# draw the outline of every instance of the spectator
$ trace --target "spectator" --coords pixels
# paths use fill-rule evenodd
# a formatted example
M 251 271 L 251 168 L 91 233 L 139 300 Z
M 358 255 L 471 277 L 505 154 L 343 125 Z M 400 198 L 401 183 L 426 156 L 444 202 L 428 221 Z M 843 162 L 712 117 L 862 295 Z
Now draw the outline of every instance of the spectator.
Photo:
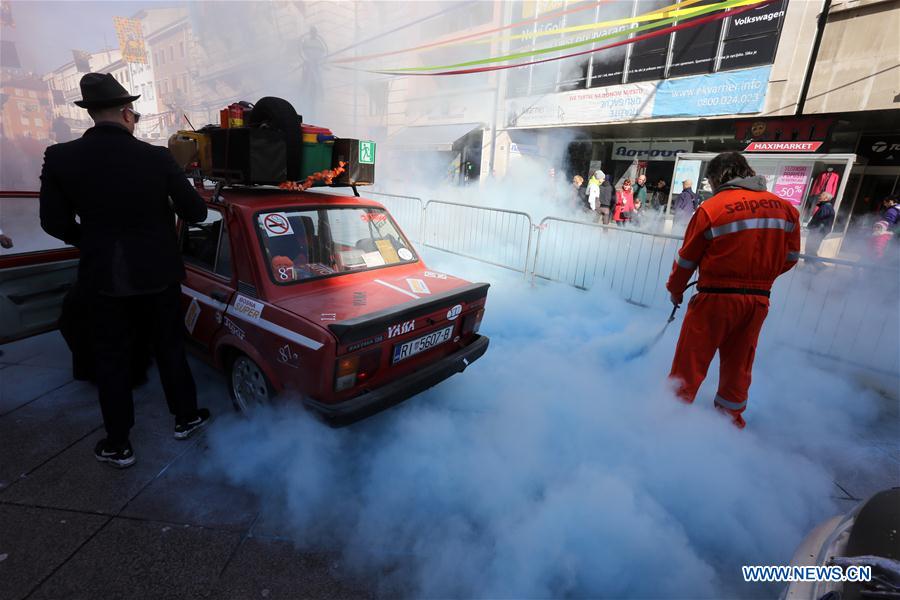
M 694 192 L 692 188 L 692 181 L 688 179 L 683 181 L 683 187 L 682 191 L 674 201 L 674 219 L 676 223 L 687 223 L 698 206 L 700 200 L 699 195 Z
M 600 182 L 598 199 L 597 201 L 599 206 L 598 210 L 602 224 L 608 225 L 613 211 L 615 207 L 615 200 L 612 186 L 606 178 L 604 173 L 598 170 L 596 173 Z
M 648 192 L 646 184 L 646 176 L 642 174 L 637 177 L 633 190 L 634 207 L 636 212 L 641 212 L 645 210 L 647 206 Z
M 818 256 L 819 250 L 822 242 L 831 230 L 835 217 L 835 213 L 832 202 L 834 197 L 828 192 L 821 192 L 818 197 L 818 201 L 811 218 L 807 226 L 808 232 L 805 250 L 806 254 Z
M 874 226 L 873 231 L 869 239 L 869 250 L 872 260 L 881 261 L 884 257 L 886 250 L 893 234 L 888 230 L 888 223 L 885 221 L 878 221 Z
M 11 238 L 3 233 L 2 229 L 0 229 L 0 247 L 5 248 L 3 249 L 8 249 L 13 247 L 13 242 Z
M 580 211 L 587 210 L 589 207 L 587 198 L 586 189 L 584 186 L 584 178 L 580 175 L 573 175 L 572 184 L 573 188 L 572 192 L 571 201 L 572 206 L 575 211 Z
M 651 205 L 654 210 L 659 211 L 664 210 L 668 203 L 669 193 L 669 188 L 665 180 L 661 178 L 657 182 L 655 188 L 652 190 Z
M 208 213 L 204 202 L 166 148 L 152 146 L 134 138 L 134 128 L 140 117 L 131 104 L 136 99 L 110 74 L 87 73 L 79 82 L 83 98 L 75 105 L 87 109 L 95 124 L 79 139 L 47 147 L 41 179 L 40 202 L 41 226 L 47 233 L 80 249 L 78 283 L 86 293 L 99 400 L 107 437 L 96 444 L 94 458 L 120 468 L 131 466 L 136 460 L 128 437 L 134 422 L 131 369 L 142 341 L 141 331 L 149 331 L 166 400 L 175 419 L 174 438 L 183 440 L 208 423 L 210 411 L 198 408 L 196 388 L 184 348 L 185 327 L 181 301 L 181 280 L 186 276 L 174 228 L 176 214 L 191 223 L 203 221 Z
M 631 221 L 634 216 L 635 207 L 632 189 L 632 183 L 630 179 L 625 179 L 622 184 L 621 189 L 617 191 L 614 218 L 617 226 L 624 226 L 627 222 Z
M 881 215 L 881 221 L 887 222 L 888 231 L 895 234 L 900 222 L 900 206 L 898 206 L 898 197 L 894 195 L 886 197 L 882 204 L 883 208 Z
M 593 211 L 597 214 L 597 202 L 600 192 L 600 179 L 598 178 L 598 171 L 592 172 L 588 183 L 587 192 L 588 202 L 590 210 Z M 603 172 L 599 172 L 601 176 Z

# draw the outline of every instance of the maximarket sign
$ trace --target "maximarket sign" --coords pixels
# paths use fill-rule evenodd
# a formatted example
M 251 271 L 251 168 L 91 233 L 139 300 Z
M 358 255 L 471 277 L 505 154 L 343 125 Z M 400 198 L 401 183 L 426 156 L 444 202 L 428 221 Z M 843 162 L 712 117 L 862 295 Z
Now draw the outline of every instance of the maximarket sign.
M 745 148 L 745 152 L 816 152 L 824 143 L 820 141 L 813 141 L 811 142 L 752 142 Z
M 767 90 L 771 65 L 756 68 L 643 83 L 624 84 L 584 90 L 576 90 L 543 96 L 509 99 L 506 105 L 508 127 L 520 127 L 615 122 L 654 118 L 708 116 L 732 114 L 754 114 L 762 111 Z

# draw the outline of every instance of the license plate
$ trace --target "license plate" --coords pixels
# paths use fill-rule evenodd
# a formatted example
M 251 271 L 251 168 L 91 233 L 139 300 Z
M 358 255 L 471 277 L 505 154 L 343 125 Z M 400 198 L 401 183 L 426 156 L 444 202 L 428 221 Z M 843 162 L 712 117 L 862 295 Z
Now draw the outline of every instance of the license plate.
M 449 326 L 440 330 L 432 332 L 416 339 L 394 346 L 393 357 L 392 364 L 396 363 L 420 353 L 450 340 L 453 330 L 453 326 Z

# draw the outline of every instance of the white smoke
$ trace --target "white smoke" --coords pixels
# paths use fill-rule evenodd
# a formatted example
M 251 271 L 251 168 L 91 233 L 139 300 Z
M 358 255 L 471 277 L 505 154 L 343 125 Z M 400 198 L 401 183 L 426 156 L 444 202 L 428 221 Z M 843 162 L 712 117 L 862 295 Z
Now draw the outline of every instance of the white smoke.
M 467 371 L 385 413 L 345 429 L 331 430 L 297 408 L 281 407 L 246 421 L 226 418 L 210 432 L 211 462 L 221 475 L 264 496 L 267 515 L 277 514 L 297 546 L 309 549 L 327 547 L 342 550 L 349 565 L 368 575 L 382 573 L 383 591 L 422 597 L 687 597 L 774 596 L 774 588 L 739 584 L 741 564 L 787 564 L 796 545 L 815 523 L 835 513 L 832 467 L 858 459 L 864 450 L 855 433 L 874 427 L 881 398 L 816 365 L 807 355 L 768 344 L 763 337 L 745 430 L 740 432 L 711 408 L 716 370 L 692 407 L 676 401 L 665 383 L 678 324 L 649 353 L 632 361 L 626 360 L 659 330 L 664 314 L 637 309 L 600 290 L 586 293 L 554 284 L 532 288 L 523 280 L 437 255 L 428 266 L 493 283 L 482 332 L 492 338 L 490 351 Z

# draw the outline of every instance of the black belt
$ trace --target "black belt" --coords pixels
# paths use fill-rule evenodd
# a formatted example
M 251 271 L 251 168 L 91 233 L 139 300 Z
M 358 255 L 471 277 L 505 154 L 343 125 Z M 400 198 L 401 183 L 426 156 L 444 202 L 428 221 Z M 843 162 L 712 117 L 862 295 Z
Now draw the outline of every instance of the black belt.
M 698 286 L 697 291 L 702 293 L 725 294 L 732 294 L 753 295 L 770 297 L 770 291 L 757 289 L 743 288 L 718 288 L 702 287 Z

